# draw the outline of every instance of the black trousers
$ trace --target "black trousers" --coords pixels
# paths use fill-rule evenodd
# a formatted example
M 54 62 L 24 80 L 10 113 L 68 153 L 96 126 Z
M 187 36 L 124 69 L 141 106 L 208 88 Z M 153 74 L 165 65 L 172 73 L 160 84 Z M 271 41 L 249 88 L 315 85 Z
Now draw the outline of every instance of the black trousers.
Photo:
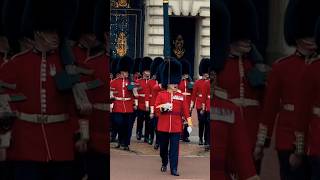
M 137 134 L 143 135 L 142 134 L 143 128 L 144 126 L 144 136 L 145 140 L 148 140 L 150 138 L 152 127 L 152 123 L 150 119 L 150 112 L 148 111 L 138 110 L 137 125 Z
M 320 157 L 318 156 L 310 156 L 309 159 L 310 168 L 311 172 L 311 180 L 319 180 L 320 178 Z
M 134 114 L 130 113 L 113 113 L 114 123 L 115 121 L 117 128 L 118 126 L 118 135 L 119 143 L 123 146 L 129 146 L 131 141 L 132 132 L 134 120 L 132 116 Z
M 117 124 L 114 119 L 113 113 L 112 112 L 110 118 L 111 116 L 111 123 L 112 121 L 110 128 L 111 126 L 111 139 L 116 139 L 116 138 L 118 134 L 118 129 Z
M 210 140 L 210 113 L 206 112 L 203 114 L 200 113 L 200 110 L 197 110 L 198 117 L 199 123 L 199 139 L 203 140 L 204 137 L 205 144 L 209 144 Z
M 76 159 L 75 164 L 74 172 L 75 176 L 74 180 L 82 180 L 85 175 L 87 174 L 88 176 L 88 180 L 108 180 L 110 177 L 110 172 L 109 174 L 110 169 L 110 165 L 109 161 L 110 159 L 108 154 L 97 152 L 91 152 L 93 151 L 85 153 L 79 154 L 78 154 Z
M 153 142 L 154 138 L 155 136 L 155 144 L 159 144 L 158 132 L 157 129 L 158 119 L 157 117 L 153 117 L 151 120 L 152 126 L 151 134 L 150 137 Z
M 175 133 L 159 132 L 160 151 L 160 155 L 162 160 L 162 166 L 167 166 L 168 162 L 168 158 L 170 162 L 170 167 L 171 171 L 173 170 L 177 170 L 178 166 L 179 147 L 180 135 L 180 133 Z
M 281 180 L 308 180 L 310 179 L 309 167 L 307 159 L 307 157 L 304 157 L 302 164 L 298 167 L 294 169 L 295 168 L 292 168 L 289 162 L 289 158 L 293 151 L 278 151 L 278 156 L 280 167 L 280 174 Z M 319 171 L 319 170 L 320 169 L 316 170 Z
M 0 162 L 0 180 L 13 180 L 14 169 L 12 163 L 13 162 L 7 161 L 2 161 L 4 162 Z
M 46 163 L 42 162 L 24 161 L 17 161 L 19 162 L 14 162 L 14 180 L 72 180 L 73 178 L 73 162 L 52 162 Z

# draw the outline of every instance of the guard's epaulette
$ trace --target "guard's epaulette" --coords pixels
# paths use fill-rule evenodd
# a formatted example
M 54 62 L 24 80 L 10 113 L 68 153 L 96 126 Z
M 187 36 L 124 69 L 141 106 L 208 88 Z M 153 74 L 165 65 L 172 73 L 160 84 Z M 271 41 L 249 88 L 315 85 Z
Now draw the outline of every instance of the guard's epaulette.
M 120 77 L 117 77 L 112 80 L 113 81 L 114 81 L 118 79 L 120 79 Z
M 235 112 L 229 109 L 222 108 L 218 107 L 214 107 L 210 109 L 210 113 L 212 118 L 210 118 L 214 121 L 220 121 L 232 124 L 235 122 Z
M 282 62 L 286 60 L 289 60 L 293 55 L 292 54 L 290 55 L 280 58 L 273 62 L 275 63 L 272 64 L 276 64 Z
M 104 55 L 104 52 L 99 52 L 101 53 L 98 53 L 92 56 L 87 57 L 85 60 L 85 62 L 87 62 L 91 60 L 100 56 Z
M 310 58 L 309 64 L 314 64 L 312 63 L 319 62 L 320 60 L 320 55 L 319 55 L 315 57 L 311 59 Z
M 25 54 L 31 51 L 33 49 L 31 48 L 29 49 L 27 49 L 16 54 L 12 56 L 11 56 L 10 60 L 13 60 L 15 58 Z

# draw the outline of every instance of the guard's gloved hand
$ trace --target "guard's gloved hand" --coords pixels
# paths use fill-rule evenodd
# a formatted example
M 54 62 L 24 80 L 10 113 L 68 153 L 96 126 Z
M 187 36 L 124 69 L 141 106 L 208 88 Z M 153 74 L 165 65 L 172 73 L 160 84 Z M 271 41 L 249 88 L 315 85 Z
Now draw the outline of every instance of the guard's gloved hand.
M 14 112 L 1 112 L 0 115 L 0 129 L 5 131 L 10 130 L 13 125 L 14 120 L 17 118 L 17 114 Z
M 167 104 L 163 104 L 161 108 L 160 107 L 161 112 L 167 112 L 172 111 L 172 107 L 173 109 L 172 104 L 173 103 L 165 103 Z
M 256 64 L 256 66 L 249 71 L 247 75 L 247 77 L 251 86 L 256 88 L 263 87 L 266 85 L 267 76 L 268 72 L 272 69 L 268 66 L 263 64 Z
M 194 82 L 189 82 L 188 84 L 188 88 L 189 90 L 193 89 L 194 85 Z
M 127 87 L 128 90 L 131 91 L 135 88 L 135 83 L 133 82 L 131 82 Z

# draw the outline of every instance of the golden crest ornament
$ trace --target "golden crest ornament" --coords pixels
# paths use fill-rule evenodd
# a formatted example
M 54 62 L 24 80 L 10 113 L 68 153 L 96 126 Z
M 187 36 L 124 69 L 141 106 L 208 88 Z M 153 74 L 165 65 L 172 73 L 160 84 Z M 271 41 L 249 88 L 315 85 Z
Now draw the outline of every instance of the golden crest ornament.
M 129 8 L 129 4 L 128 0 L 118 0 L 118 2 L 117 0 L 113 6 L 117 8 Z
M 182 36 L 183 35 L 178 35 L 176 39 L 175 41 L 174 39 L 173 45 L 174 43 L 174 47 L 173 51 L 177 58 L 179 59 L 183 57 L 185 53 L 184 44 L 184 40 Z
M 121 57 L 125 56 L 127 53 L 127 38 L 124 32 L 120 32 L 117 39 L 117 45 L 116 50 L 118 55 Z

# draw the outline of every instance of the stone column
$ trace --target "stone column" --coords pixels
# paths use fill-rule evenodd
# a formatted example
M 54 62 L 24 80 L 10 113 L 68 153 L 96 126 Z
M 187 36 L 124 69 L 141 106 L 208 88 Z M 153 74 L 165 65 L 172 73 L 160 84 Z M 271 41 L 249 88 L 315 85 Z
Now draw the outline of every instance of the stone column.
M 287 45 L 284 39 L 284 20 L 285 12 L 288 2 L 288 0 L 271 0 L 270 3 L 270 15 L 269 38 L 269 42 L 267 50 L 267 59 L 268 63 L 272 63 L 273 62 L 279 58 L 283 57 L 292 53 L 293 49 L 288 46 Z

